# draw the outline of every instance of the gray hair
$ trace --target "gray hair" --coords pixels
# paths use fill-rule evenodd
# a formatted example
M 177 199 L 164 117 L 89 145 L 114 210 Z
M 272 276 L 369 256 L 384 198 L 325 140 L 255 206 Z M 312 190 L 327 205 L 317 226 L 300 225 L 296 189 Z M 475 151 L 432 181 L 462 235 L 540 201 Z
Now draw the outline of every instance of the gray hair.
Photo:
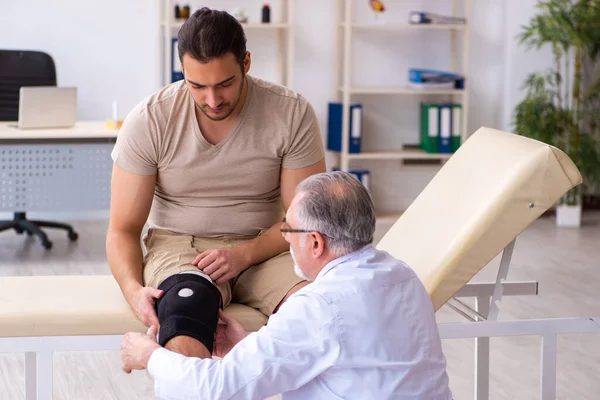
M 376 220 L 373 202 L 369 193 L 363 184 L 351 174 L 341 171 L 322 173 L 311 176 L 300 183 L 295 191 L 300 197 L 297 203 L 295 217 L 299 229 L 311 230 L 319 232 L 324 236 L 330 248 L 338 257 L 357 250 L 373 242 Z

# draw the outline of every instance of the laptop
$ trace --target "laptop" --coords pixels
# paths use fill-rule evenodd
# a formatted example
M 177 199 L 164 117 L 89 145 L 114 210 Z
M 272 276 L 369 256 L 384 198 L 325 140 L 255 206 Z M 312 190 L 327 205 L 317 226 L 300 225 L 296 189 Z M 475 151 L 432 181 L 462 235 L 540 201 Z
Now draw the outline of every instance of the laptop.
M 75 126 L 76 121 L 77 88 L 73 87 L 41 86 L 26 86 L 20 88 L 19 107 L 18 121 L 17 128 L 22 129 L 68 128 Z

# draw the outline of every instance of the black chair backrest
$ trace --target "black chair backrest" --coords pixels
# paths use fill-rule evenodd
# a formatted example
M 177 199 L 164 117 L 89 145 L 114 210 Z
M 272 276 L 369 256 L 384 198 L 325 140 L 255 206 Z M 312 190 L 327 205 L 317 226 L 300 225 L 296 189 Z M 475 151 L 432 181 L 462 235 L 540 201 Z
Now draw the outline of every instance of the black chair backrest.
M 24 86 L 56 86 L 57 82 L 55 65 L 51 56 L 45 53 L 37 51 L 5 50 L 0 50 L 0 121 L 18 121 L 19 94 L 20 88 Z

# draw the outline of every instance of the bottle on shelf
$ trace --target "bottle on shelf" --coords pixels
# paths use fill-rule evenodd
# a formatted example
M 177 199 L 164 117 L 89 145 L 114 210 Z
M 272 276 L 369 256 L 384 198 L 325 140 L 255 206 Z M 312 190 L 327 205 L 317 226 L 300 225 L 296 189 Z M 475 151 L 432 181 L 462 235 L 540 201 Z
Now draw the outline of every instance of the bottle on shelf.
M 190 16 L 190 7 L 189 5 L 185 5 L 181 10 L 181 18 L 187 20 Z
M 268 3 L 265 3 L 262 8 L 262 23 L 270 23 L 270 7 Z

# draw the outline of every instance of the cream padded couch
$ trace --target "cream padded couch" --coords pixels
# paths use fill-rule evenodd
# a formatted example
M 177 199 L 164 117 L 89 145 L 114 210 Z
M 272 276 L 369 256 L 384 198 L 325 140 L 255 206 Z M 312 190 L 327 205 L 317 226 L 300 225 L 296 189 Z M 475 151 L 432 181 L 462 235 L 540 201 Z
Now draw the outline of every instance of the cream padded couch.
M 110 275 L 104 276 L 44 276 L 8 277 L 0 279 L 0 337 L 25 336 L 113 335 L 131 331 L 146 331 L 147 329 L 137 318 L 125 300 L 114 278 Z M 257 330 L 268 321 L 264 314 L 252 308 L 239 304 L 231 304 L 225 311 L 237 318 L 250 331 Z
M 530 224 L 557 201 L 569 189 L 581 183 L 581 175 L 566 154 L 551 146 L 506 132 L 482 127 L 471 136 L 451 158 L 379 243 L 378 247 L 388 251 L 414 268 L 428 290 L 436 310 L 463 289 L 475 274 L 504 249 Z M 52 352 L 62 350 L 83 350 L 118 349 L 124 332 L 147 330 L 134 316 L 112 276 L 34 276 L 0 278 L 0 351 L 20 351 L 26 353 L 26 399 L 50 398 L 52 391 Z M 249 307 L 233 304 L 225 310 L 241 321 L 248 330 L 256 331 L 267 322 L 264 315 Z M 503 288 L 496 283 L 495 290 Z

